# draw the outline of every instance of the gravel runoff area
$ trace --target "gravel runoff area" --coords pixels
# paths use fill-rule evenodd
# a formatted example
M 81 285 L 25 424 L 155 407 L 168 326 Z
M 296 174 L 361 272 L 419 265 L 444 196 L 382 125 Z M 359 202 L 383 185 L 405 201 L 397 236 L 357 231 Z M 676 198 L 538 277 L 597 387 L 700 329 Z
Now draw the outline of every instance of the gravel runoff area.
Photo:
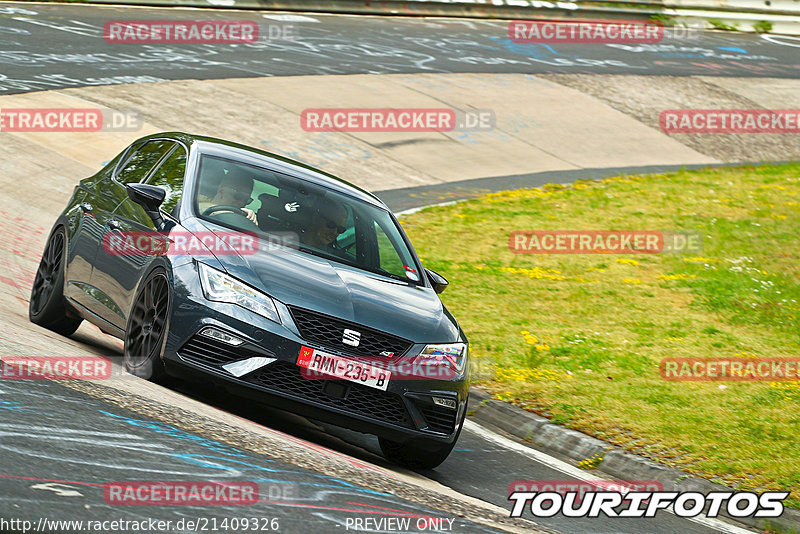
M 796 109 L 800 107 L 800 80 L 669 76 L 544 74 L 538 76 L 553 82 L 570 87 L 601 100 L 611 107 L 634 118 L 647 125 L 660 130 L 659 119 L 661 111 L 671 109 Z M 800 140 L 797 133 L 667 133 L 671 137 L 702 154 L 716 158 L 724 162 L 748 162 L 800 160 Z

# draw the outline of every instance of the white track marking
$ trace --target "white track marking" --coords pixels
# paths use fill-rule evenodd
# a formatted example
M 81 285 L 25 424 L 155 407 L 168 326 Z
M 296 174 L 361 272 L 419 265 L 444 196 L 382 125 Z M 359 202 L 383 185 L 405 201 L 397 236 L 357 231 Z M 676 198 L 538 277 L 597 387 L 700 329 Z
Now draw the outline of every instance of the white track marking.
M 448 201 L 440 203 L 434 204 L 413 208 L 412 208 L 395 213 L 395 216 L 398 218 L 416 213 L 425 209 L 435 207 L 447 206 L 456 204 L 470 199 L 460 199 L 458 200 Z
M 761 34 L 761 38 L 775 44 L 787 46 L 800 48 L 800 37 L 787 36 L 783 35 L 775 35 Z M 783 40 L 787 40 L 796 41 L 792 43 L 786 42 Z
M 280 21 L 285 22 L 312 22 L 317 23 L 321 22 L 317 19 L 312 17 L 302 15 L 288 14 L 265 14 L 261 17 L 268 19 Z
M 548 467 L 585 482 L 594 482 L 602 480 L 606 480 L 571 465 L 565 462 L 488 430 L 467 419 L 464 423 L 465 429 L 494 444 L 523 454 Z M 751 534 L 755 532 L 732 525 L 718 519 L 699 516 L 694 518 L 683 518 L 716 530 L 717 532 L 729 534 Z M 672 514 L 672 507 L 665 510 Z
M 79 496 L 84 496 L 73 486 L 57 483 L 42 483 L 30 486 L 31 489 L 35 489 L 52 491 L 58 496 L 64 496 L 68 497 Z

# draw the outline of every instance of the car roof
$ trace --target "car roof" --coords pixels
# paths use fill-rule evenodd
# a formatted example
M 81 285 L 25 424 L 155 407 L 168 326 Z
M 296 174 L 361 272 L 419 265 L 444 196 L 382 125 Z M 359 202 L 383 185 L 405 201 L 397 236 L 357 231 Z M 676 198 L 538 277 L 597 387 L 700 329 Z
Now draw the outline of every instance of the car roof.
M 141 139 L 158 138 L 171 138 L 197 149 L 201 153 L 212 153 L 216 156 L 221 156 L 240 161 L 244 156 L 249 161 L 255 160 L 269 167 L 276 168 L 285 173 L 351 196 L 378 207 L 388 210 L 386 204 L 373 194 L 334 175 L 289 158 L 245 145 L 217 138 L 189 134 L 182 132 L 163 132 L 147 136 Z

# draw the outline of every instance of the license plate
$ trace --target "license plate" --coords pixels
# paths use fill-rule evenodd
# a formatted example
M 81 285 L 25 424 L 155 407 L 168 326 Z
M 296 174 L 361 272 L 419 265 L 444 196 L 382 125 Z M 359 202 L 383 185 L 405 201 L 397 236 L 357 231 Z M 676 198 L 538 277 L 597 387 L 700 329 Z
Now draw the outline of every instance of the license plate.
M 363 363 L 307 347 L 302 347 L 297 362 L 298 366 L 313 372 L 312 378 L 327 379 L 337 378 L 361 384 L 373 388 L 386 391 L 391 375 L 390 371 L 369 364 Z

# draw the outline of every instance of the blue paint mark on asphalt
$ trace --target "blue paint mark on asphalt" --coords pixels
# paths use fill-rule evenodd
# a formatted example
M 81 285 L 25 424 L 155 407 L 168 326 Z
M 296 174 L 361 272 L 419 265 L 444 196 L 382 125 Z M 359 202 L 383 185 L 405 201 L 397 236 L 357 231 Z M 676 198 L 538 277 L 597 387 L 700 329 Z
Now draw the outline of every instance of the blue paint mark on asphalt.
M 578 57 L 574 55 L 559 53 L 551 46 L 547 44 L 537 43 L 516 43 L 507 38 L 503 39 L 498 37 L 491 37 L 489 38 L 497 42 L 506 50 L 513 53 L 534 58 L 559 56 L 562 57 Z
M 112 417 L 123 420 L 130 425 L 142 427 L 159 433 L 168 435 L 177 439 L 187 441 L 191 441 L 210 450 L 224 454 L 235 456 L 245 457 L 248 456 L 235 448 L 217 441 L 206 439 L 181 430 L 173 426 L 153 421 L 141 420 L 118 415 L 102 410 L 98 410 L 99 412 Z
M 749 52 L 746 50 L 741 48 L 730 46 L 716 46 L 717 49 L 725 51 L 735 52 L 739 53 L 746 54 Z
M 391 495 L 386 493 L 363 488 L 335 477 L 302 470 L 292 470 L 272 468 L 236 458 L 242 458 L 263 463 L 277 463 L 269 458 L 255 458 L 231 446 L 186 432 L 173 426 L 158 422 L 131 418 L 115 414 L 102 410 L 97 411 L 114 418 L 122 420 L 130 425 L 154 431 L 179 440 L 188 441 L 196 445 L 203 447 L 212 452 L 225 455 L 221 456 L 185 453 L 176 453 L 171 456 L 186 462 L 206 468 L 230 471 L 239 473 L 243 471 L 252 471 L 298 475 L 315 479 L 322 479 L 319 483 L 310 482 L 304 483 L 287 480 L 263 479 L 265 481 L 287 483 L 312 486 L 322 488 L 333 488 L 355 492 L 383 496 Z
M 15 411 L 13 410 L 25 411 L 24 407 L 18 403 L 7 401 L 0 400 L 0 410 Z

